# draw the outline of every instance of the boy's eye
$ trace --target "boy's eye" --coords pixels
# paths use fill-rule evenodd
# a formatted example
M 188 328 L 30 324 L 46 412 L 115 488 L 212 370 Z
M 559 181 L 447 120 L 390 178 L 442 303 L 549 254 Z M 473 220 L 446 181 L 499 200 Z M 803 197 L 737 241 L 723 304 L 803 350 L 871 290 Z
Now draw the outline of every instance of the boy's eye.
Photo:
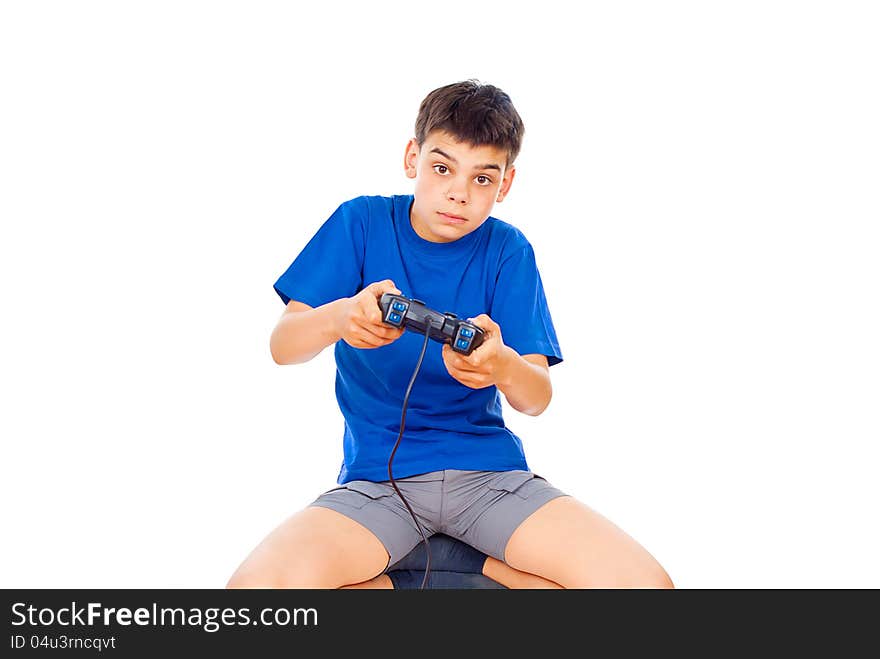
M 475 180 L 482 186 L 486 186 L 491 185 L 492 179 L 485 175 L 478 175 Z M 434 171 L 441 175 L 445 175 L 449 170 L 447 166 L 441 163 L 433 164 Z
M 480 174 L 474 180 L 478 183 L 483 186 L 492 185 L 492 179 L 484 174 Z M 444 177 L 450 168 L 443 164 L 438 162 L 437 164 L 433 165 L 434 171 Z

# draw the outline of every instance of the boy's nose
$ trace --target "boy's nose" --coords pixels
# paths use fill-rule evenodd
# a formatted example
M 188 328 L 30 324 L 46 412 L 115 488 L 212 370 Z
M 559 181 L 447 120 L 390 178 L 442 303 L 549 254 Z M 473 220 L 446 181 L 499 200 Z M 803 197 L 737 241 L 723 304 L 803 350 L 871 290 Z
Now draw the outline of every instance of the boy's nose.
M 447 198 L 451 201 L 457 204 L 462 204 L 462 205 L 467 203 L 467 197 L 465 188 L 452 185 L 447 193 Z

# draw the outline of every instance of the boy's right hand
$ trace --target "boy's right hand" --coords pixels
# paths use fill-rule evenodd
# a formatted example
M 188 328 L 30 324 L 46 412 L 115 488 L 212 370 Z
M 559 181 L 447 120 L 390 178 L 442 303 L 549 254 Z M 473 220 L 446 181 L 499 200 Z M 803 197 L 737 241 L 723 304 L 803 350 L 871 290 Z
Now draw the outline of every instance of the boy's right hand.
M 401 294 L 390 279 L 370 284 L 353 297 L 344 299 L 340 305 L 336 320 L 337 335 L 348 344 L 356 348 L 377 348 L 387 345 L 401 337 L 404 328 L 394 328 L 382 322 L 382 315 L 378 301 L 384 293 Z

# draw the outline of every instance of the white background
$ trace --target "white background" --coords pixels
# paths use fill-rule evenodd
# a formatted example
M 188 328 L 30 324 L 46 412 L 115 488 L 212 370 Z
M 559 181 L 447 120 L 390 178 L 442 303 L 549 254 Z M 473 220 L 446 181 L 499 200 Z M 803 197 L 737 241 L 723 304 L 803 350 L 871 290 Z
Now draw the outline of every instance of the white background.
M 513 192 L 492 214 L 521 227 L 535 248 L 566 361 L 552 370 L 555 396 L 546 413 L 534 419 L 507 409 L 508 423 L 524 440 L 531 468 L 613 520 L 657 557 L 680 588 L 880 587 L 877 466 L 880 435 L 880 120 L 880 23 L 870 2 L 412 3 L 174 2 L 6 2 L 0 10 L 0 285 L 2 289 L 0 434 L 0 587 L 221 587 L 248 552 L 276 525 L 334 484 L 341 456 L 342 418 L 335 404 L 331 350 L 303 366 L 277 367 L 269 357 L 268 337 L 283 308 L 271 285 L 338 203 L 357 195 L 410 193 L 401 162 L 421 98 L 436 87 L 470 77 L 509 92 L 527 127 Z

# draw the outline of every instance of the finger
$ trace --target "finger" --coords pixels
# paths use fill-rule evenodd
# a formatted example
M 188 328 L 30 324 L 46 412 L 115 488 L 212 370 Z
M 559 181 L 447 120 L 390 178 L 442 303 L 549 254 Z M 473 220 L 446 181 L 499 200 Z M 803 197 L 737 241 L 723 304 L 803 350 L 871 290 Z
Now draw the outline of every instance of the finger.
M 364 330 L 362 333 L 358 335 L 359 340 L 363 345 L 359 347 L 370 348 L 376 348 L 383 347 L 392 343 L 394 339 L 389 339 L 376 336 Z
M 482 371 L 484 366 L 486 352 L 479 349 L 488 344 L 484 344 L 473 350 L 469 355 L 460 355 L 463 362 L 469 370 Z
M 355 342 L 369 345 L 358 345 L 354 347 L 378 347 L 385 338 L 378 336 L 367 329 L 364 322 L 360 321 L 357 317 L 353 317 L 350 321 L 346 331 L 344 335 L 349 343 L 353 345 Z
M 485 314 L 481 314 L 476 317 L 466 319 L 471 323 L 483 330 L 485 339 L 493 338 L 493 337 L 501 335 L 500 326 L 487 315 Z
M 372 283 L 367 287 L 377 300 L 385 293 L 391 293 L 399 296 L 401 292 L 390 278 L 379 282 Z
M 371 297 L 366 297 L 358 300 L 358 310 L 361 317 L 359 320 L 363 325 L 370 324 L 378 326 L 382 323 L 382 313 L 380 308 L 375 299 Z
M 364 309 L 362 313 L 354 317 L 353 320 L 358 326 L 376 335 L 385 338 L 390 338 L 398 336 L 404 331 L 404 327 L 396 327 L 383 321 L 381 313 L 374 314 L 372 309 Z
M 461 383 L 467 385 L 465 386 L 470 386 L 469 382 L 471 381 L 472 375 L 466 372 L 461 371 L 453 366 L 447 366 L 447 370 L 452 377 Z
M 470 388 L 475 389 L 483 388 L 487 385 L 484 378 L 471 376 L 472 375 L 459 373 L 456 378 L 460 383 Z
M 458 365 L 459 361 L 455 352 L 451 350 L 448 344 L 442 346 L 442 358 L 447 369 L 454 377 L 461 372 L 461 371 Z
M 446 351 L 448 363 L 454 368 L 462 372 L 469 373 L 475 373 L 480 371 L 479 367 L 472 363 L 464 356 L 454 351 L 447 346 L 443 346 Z
M 405 325 L 398 327 L 390 323 L 386 323 L 382 318 L 380 313 L 378 320 L 374 320 L 372 316 L 368 319 L 364 319 L 364 325 L 370 327 L 373 332 L 383 336 L 398 338 L 403 334 L 406 328 Z
M 351 339 L 350 344 L 358 348 L 372 348 L 381 347 L 382 343 L 380 339 L 361 329 L 359 329 L 351 334 Z
M 460 357 L 456 362 L 456 368 L 463 372 L 472 373 L 477 373 L 481 372 L 480 367 Z
M 355 348 L 362 349 L 372 348 L 377 347 L 369 344 L 359 337 L 353 335 L 343 339 L 347 344 Z
M 390 342 L 400 337 L 403 332 L 403 328 L 396 328 L 388 326 L 383 323 L 373 323 L 368 321 L 359 323 L 359 330 L 373 338 L 380 341 Z
M 486 314 L 481 314 L 475 317 L 466 319 L 471 323 L 478 326 L 485 331 L 496 329 L 500 327 Z
M 367 326 L 367 330 L 379 338 L 388 342 L 391 342 L 398 339 L 403 334 L 404 330 L 403 328 L 396 328 L 383 324 Z

